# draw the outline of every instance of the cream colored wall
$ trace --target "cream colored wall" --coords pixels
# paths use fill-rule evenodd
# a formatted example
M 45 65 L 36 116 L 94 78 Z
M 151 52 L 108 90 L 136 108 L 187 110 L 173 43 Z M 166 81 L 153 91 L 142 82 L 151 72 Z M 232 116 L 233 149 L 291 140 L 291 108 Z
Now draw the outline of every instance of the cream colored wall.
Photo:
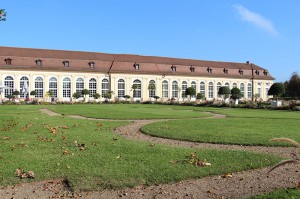
M 189 87 L 191 86 L 191 82 L 195 81 L 197 86 L 196 89 L 197 94 L 200 90 L 200 83 L 205 81 L 205 95 L 207 99 L 212 100 L 208 98 L 208 86 L 209 82 L 214 82 L 214 98 L 217 99 L 217 91 L 216 87 L 218 82 L 222 82 L 221 83 L 223 87 L 227 81 L 230 85 L 230 88 L 232 88 L 233 83 L 237 83 L 239 89 L 242 82 L 245 86 L 245 96 L 247 99 L 247 84 L 252 82 L 250 79 L 235 79 L 219 78 L 199 77 L 177 76 L 168 76 L 162 77 L 161 75 L 157 75 L 125 74 L 113 74 L 87 73 L 65 72 L 22 71 L 12 71 L 4 70 L 0 72 L 0 79 L 3 85 L 5 77 L 10 76 L 14 77 L 15 89 L 20 90 L 20 78 L 24 76 L 28 77 L 30 81 L 29 87 L 30 91 L 34 90 L 34 81 L 37 76 L 43 77 L 44 81 L 44 94 L 49 90 L 49 79 L 52 77 L 56 77 L 58 80 L 58 100 L 61 101 L 65 100 L 69 101 L 71 99 L 64 99 L 62 89 L 62 81 L 64 77 L 68 77 L 72 80 L 71 87 L 71 96 L 76 90 L 76 79 L 81 76 L 85 82 L 84 87 L 89 90 L 89 80 L 94 77 L 97 81 L 97 93 L 101 94 L 101 81 L 105 78 L 110 79 L 111 83 L 111 90 L 114 91 L 113 98 L 114 100 L 118 94 L 118 79 L 125 79 L 125 95 L 133 96 L 133 92 L 131 88 L 134 80 L 137 79 L 141 80 L 142 84 L 142 94 L 141 98 L 136 100 L 146 101 L 149 100 L 149 92 L 148 87 L 150 79 L 156 81 L 156 95 L 162 97 L 162 81 L 167 80 L 169 84 L 169 98 L 173 97 L 172 96 L 172 82 L 177 81 L 180 89 L 182 85 L 182 81 L 187 81 Z M 274 81 L 268 80 L 254 80 L 254 94 L 258 93 L 258 88 L 261 87 L 261 99 L 267 100 L 266 88 L 270 88 L 273 82 Z M 4 94 L 2 94 L 1 98 L 4 98 Z M 181 92 L 179 92 L 179 96 L 181 96 Z M 168 100 L 166 98 L 160 100 Z M 261 84 L 259 87 L 259 83 Z

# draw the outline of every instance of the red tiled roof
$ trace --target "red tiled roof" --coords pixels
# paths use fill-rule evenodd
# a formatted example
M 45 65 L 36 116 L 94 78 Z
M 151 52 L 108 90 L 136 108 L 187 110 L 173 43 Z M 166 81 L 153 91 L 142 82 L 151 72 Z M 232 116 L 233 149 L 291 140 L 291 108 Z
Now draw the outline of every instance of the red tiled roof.
M 254 64 L 244 63 L 226 62 L 210 61 L 186 59 L 173 58 L 150 56 L 144 56 L 124 54 L 112 54 L 92 52 L 67 51 L 61 50 L 51 50 L 26 48 L 4 47 L 0 47 L 0 69 L 12 69 L 25 70 L 27 69 L 45 71 L 43 70 L 60 71 L 72 71 L 93 72 L 116 73 L 141 74 L 181 75 L 190 76 L 236 78 L 252 78 L 252 66 L 254 71 L 258 70 L 260 75 L 254 74 L 254 79 L 267 79 L 271 80 L 275 79 L 268 73 L 266 76 L 263 72 L 267 70 Z M 4 61 L 7 57 L 12 59 L 12 64 L 7 66 Z M 42 60 L 42 66 L 36 66 L 35 60 L 40 59 Z M 92 70 L 89 65 L 90 60 L 95 63 L 95 66 Z M 69 61 L 69 67 L 63 66 L 63 61 Z M 139 69 L 137 70 L 132 66 L 136 63 L 140 65 Z M 176 67 L 176 73 L 171 70 L 172 65 Z M 208 73 L 207 68 L 212 68 L 212 74 Z M 193 73 L 190 69 L 191 65 L 195 68 Z M 225 74 L 223 70 L 224 68 L 228 70 L 228 74 Z M 241 70 L 243 71 L 243 76 L 238 72 Z

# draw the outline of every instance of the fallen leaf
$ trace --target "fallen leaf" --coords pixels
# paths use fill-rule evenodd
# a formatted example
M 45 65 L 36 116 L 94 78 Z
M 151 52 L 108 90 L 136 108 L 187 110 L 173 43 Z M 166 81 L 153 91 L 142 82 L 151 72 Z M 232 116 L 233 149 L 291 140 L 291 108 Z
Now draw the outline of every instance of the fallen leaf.
M 234 176 L 232 174 L 228 173 L 221 176 L 224 178 L 232 178 Z

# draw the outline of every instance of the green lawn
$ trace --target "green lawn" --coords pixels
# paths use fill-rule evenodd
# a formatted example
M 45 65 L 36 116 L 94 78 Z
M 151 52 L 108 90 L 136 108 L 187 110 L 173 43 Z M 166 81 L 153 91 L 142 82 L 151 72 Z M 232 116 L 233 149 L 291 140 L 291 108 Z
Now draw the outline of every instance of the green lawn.
M 225 150 L 201 149 L 196 151 L 200 158 L 212 164 L 211 166 L 201 167 L 196 167 L 190 164 L 176 163 L 171 163 L 172 161 L 185 159 L 185 157 L 195 151 L 194 149 L 182 148 L 159 145 L 151 145 L 147 142 L 141 142 L 131 141 L 116 135 L 113 129 L 128 122 L 96 121 L 76 119 L 65 117 L 51 117 L 41 113 L 39 109 L 45 106 L 25 106 L 0 106 L 0 169 L 0 185 L 7 185 L 30 181 L 38 181 L 48 179 L 58 179 L 67 178 L 75 190 L 94 190 L 106 188 L 123 188 L 143 184 L 147 185 L 173 182 L 185 179 L 198 178 L 210 175 L 221 174 L 273 165 L 282 159 L 271 155 L 259 154 L 249 152 Z M 16 178 L 14 173 L 16 168 L 21 168 L 27 171 L 33 170 L 36 176 L 34 180 Z M 75 106 L 83 113 L 96 109 L 98 105 L 91 106 L 81 105 L 72 106 L 57 106 L 59 110 L 65 108 L 70 113 Z M 99 114 L 111 111 L 108 107 L 113 107 L 111 112 L 117 113 L 117 107 L 107 106 L 99 106 Z M 86 150 L 81 151 L 75 142 L 86 145 Z M 161 110 L 156 108 L 159 118 L 165 110 L 162 105 Z M 171 114 L 182 114 L 187 112 L 175 111 Z M 125 113 L 127 106 L 120 106 Z M 143 113 L 137 107 L 135 112 Z M 154 110 L 148 112 L 156 115 Z M 129 105 L 126 110 L 133 109 Z M 141 109 L 147 111 L 147 107 Z M 98 117 L 96 113 L 92 116 Z M 56 106 L 51 106 L 54 110 Z
M 298 189 L 281 189 L 276 191 L 275 191 L 268 194 L 263 194 L 256 196 L 248 198 L 250 199 L 296 199 L 300 198 L 300 190 Z
M 225 144 L 254 145 L 277 146 L 290 146 L 286 144 L 278 142 L 270 142 L 269 140 L 273 138 L 284 137 L 293 139 L 300 142 L 300 121 L 297 119 L 272 119 L 250 118 L 225 118 L 223 119 L 185 119 L 152 123 L 145 126 L 141 129 L 144 133 L 160 137 L 165 137 L 175 139 L 199 142 L 220 143 Z
M 121 120 L 128 119 L 161 119 L 170 118 L 168 119 L 175 118 L 194 118 L 211 116 L 211 114 L 190 110 L 192 109 L 182 110 L 174 110 L 172 106 L 157 105 L 147 104 L 100 104 L 94 105 L 96 104 L 84 105 L 85 106 L 79 104 L 67 105 L 47 106 L 45 107 L 53 111 L 61 114 L 72 115 L 79 115 L 88 117 L 110 119 L 117 119 Z

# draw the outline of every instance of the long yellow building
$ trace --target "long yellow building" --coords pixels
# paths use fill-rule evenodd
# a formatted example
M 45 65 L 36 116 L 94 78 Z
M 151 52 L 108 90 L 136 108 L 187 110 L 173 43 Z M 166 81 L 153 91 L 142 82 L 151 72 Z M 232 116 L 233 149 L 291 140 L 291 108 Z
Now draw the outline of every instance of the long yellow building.
M 88 100 L 93 101 L 93 94 L 98 93 L 102 96 L 101 100 L 104 100 L 103 95 L 109 91 L 113 91 L 112 100 L 124 100 L 124 95 L 129 95 L 134 100 L 145 101 L 152 100 L 154 96 L 159 96 L 161 100 L 167 100 L 173 98 L 177 99 L 181 101 L 185 100 L 184 92 L 187 87 L 194 87 L 197 93 L 203 93 L 207 100 L 211 100 L 220 98 L 217 93 L 220 86 L 228 86 L 229 88 L 238 87 L 241 91 L 245 99 L 251 100 L 254 94 L 263 100 L 268 100 L 267 93 L 274 79 L 267 70 L 249 62 L 241 63 L 209 61 L 185 59 L 161 57 L 120 54 L 107 54 L 103 53 L 37 49 L 8 47 L 0 47 L 0 84 L 6 86 L 1 94 L 1 99 L 6 98 L 16 90 L 21 91 L 20 98 L 26 98 L 31 91 L 36 91 L 36 98 L 43 100 L 47 91 L 52 91 L 53 97 L 60 101 L 68 101 L 72 100 L 72 94 L 87 88 L 90 92 Z M 155 85 L 155 89 L 149 89 L 149 85 Z M 131 89 L 134 84 L 136 89 Z

